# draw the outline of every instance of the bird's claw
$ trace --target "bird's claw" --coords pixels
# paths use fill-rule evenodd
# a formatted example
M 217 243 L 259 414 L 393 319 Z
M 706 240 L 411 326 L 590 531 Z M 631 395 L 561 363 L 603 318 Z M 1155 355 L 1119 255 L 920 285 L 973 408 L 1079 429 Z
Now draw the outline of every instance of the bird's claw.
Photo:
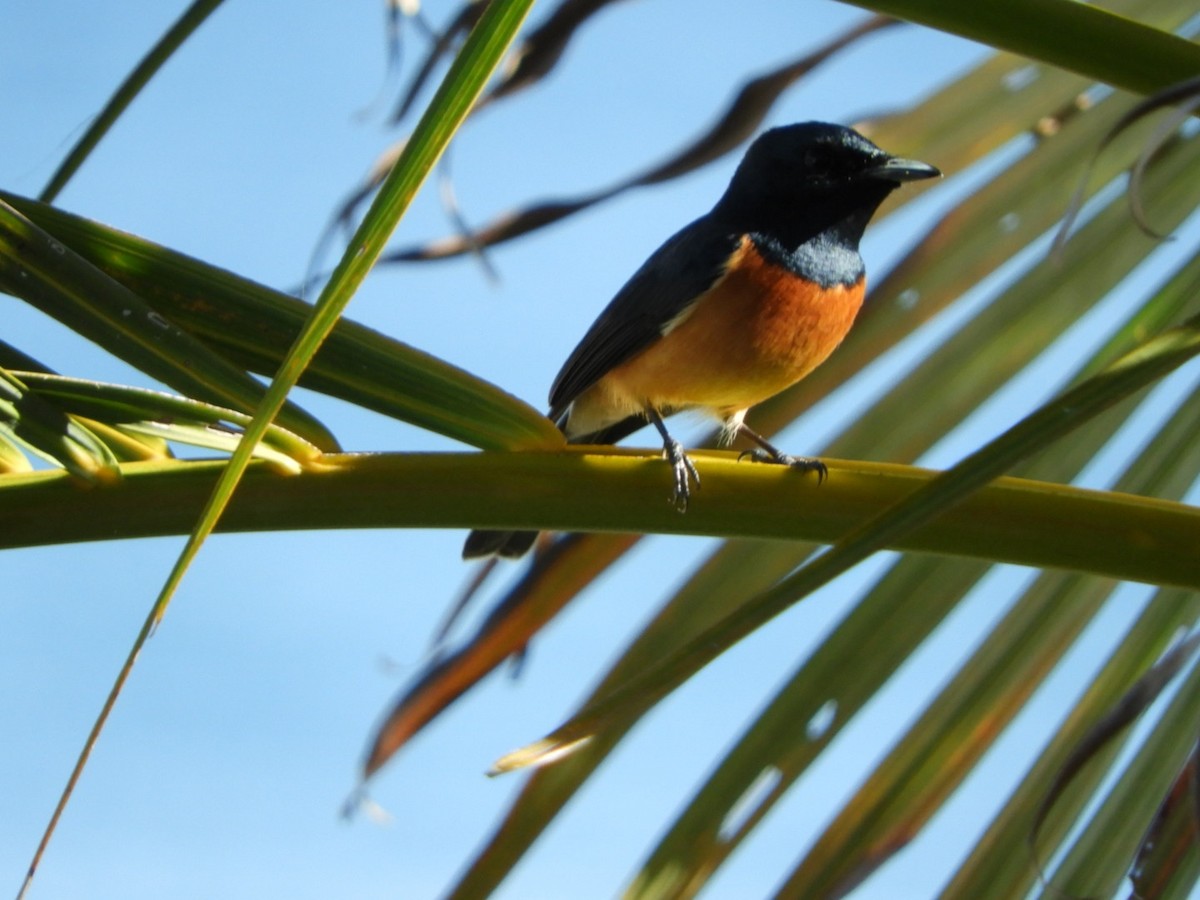
M 700 476 L 692 461 L 678 441 L 672 440 L 664 444 L 664 456 L 672 466 L 674 479 L 673 504 L 678 512 L 683 513 L 687 511 L 691 490 L 691 485 L 693 481 L 697 490 L 700 486 Z
M 748 458 L 755 462 L 783 465 L 805 472 L 816 472 L 819 486 L 824 481 L 828 474 L 827 466 L 819 459 L 804 457 L 795 457 L 782 453 L 772 453 L 760 448 L 756 448 L 739 453 L 738 460 Z

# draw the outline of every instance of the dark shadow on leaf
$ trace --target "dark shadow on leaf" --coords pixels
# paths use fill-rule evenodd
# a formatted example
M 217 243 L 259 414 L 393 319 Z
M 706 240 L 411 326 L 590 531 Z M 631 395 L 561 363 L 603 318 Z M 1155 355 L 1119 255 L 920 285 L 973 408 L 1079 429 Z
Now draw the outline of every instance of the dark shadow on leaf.
M 1149 236 L 1160 239 L 1164 238 L 1149 225 L 1140 198 L 1140 187 L 1148 164 L 1172 137 L 1180 125 L 1200 107 L 1200 76 L 1174 84 L 1152 95 L 1136 105 L 1118 120 L 1098 144 L 1089 161 L 1077 190 L 1072 198 L 1051 248 L 1051 255 L 1060 255 L 1084 203 L 1087 186 L 1099 155 L 1122 133 L 1152 113 L 1167 107 L 1178 107 L 1177 111 L 1148 140 L 1132 170 L 1128 189 L 1132 216 L 1137 225 Z
M 1170 896 L 1185 883 L 1191 883 L 1195 878 L 1188 866 L 1195 861 L 1200 832 L 1197 802 L 1200 798 L 1200 779 L 1198 775 L 1200 747 L 1196 747 L 1177 778 L 1142 841 L 1130 875 L 1132 886 L 1131 898 L 1156 898 Z
M 1041 871 L 1043 866 L 1037 855 L 1036 845 L 1040 831 L 1053 807 L 1085 765 L 1097 755 L 1108 743 L 1130 725 L 1155 702 L 1163 690 L 1189 662 L 1200 646 L 1200 632 L 1195 632 L 1162 656 L 1084 736 L 1064 762 L 1033 817 L 1028 837 L 1028 845 L 1036 866 Z

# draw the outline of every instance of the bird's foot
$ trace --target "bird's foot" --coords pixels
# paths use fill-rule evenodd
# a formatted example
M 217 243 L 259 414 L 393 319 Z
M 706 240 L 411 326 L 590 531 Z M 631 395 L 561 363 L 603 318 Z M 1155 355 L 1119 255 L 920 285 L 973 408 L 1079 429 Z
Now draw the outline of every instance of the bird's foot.
M 824 481 L 828 473 L 827 466 L 819 459 L 804 457 L 794 457 L 785 453 L 769 451 L 765 449 L 757 448 L 740 453 L 738 457 L 739 461 L 746 457 L 755 462 L 783 465 L 805 472 L 816 472 L 819 485 Z
M 700 486 L 700 476 L 692 461 L 678 441 L 671 439 L 664 442 L 663 455 L 672 466 L 674 479 L 673 504 L 678 512 L 683 513 L 687 510 L 691 492 L 691 486 L 692 482 L 698 490 Z

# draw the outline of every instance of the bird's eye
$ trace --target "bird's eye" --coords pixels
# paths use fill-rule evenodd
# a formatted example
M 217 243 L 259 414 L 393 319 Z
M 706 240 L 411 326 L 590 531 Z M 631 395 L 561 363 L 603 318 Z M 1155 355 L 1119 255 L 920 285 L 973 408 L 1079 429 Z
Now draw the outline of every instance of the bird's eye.
M 829 167 L 829 154 L 822 148 L 809 148 L 804 155 L 804 165 L 810 172 L 819 173 L 825 172 Z

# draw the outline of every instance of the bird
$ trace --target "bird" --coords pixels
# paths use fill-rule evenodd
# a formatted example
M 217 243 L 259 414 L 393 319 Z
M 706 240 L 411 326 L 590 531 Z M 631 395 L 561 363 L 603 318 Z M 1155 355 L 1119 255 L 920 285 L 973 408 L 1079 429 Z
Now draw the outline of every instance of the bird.
M 672 501 L 682 513 L 700 476 L 682 445 L 668 431 L 663 419 L 682 410 L 703 410 L 722 421 L 722 444 L 744 435 L 757 447 L 742 456 L 827 476 L 821 460 L 786 455 L 744 422 L 749 409 L 803 379 L 837 348 L 851 328 L 865 295 L 865 265 L 858 248 L 864 229 L 882 202 L 903 183 L 941 177 L 933 165 L 890 155 L 850 127 L 825 122 L 804 122 L 768 129 L 751 143 L 716 206 L 665 241 L 620 289 L 568 357 L 550 389 L 548 414 L 572 444 L 612 444 L 651 422 L 659 434 L 674 483 Z M 537 531 L 472 530 L 463 548 L 464 559 L 494 556 L 519 559 L 534 544 Z

